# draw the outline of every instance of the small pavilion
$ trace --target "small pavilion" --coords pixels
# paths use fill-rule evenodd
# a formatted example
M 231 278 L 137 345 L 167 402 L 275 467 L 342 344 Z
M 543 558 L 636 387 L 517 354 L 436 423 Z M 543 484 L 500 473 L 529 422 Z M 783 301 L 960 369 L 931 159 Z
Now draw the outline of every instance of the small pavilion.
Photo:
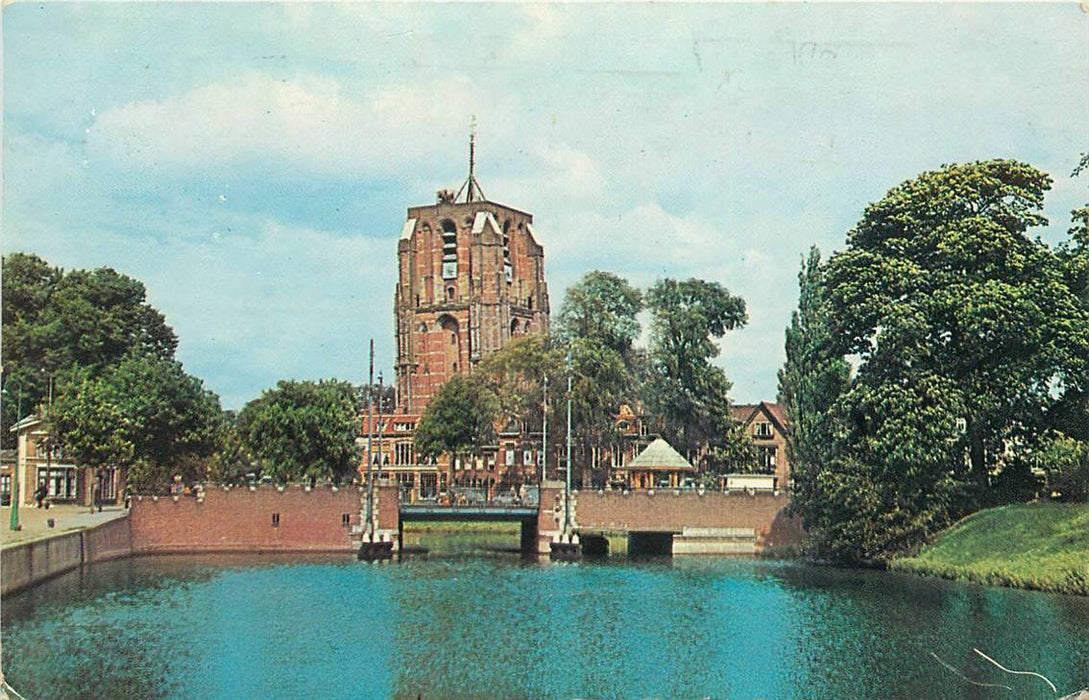
M 658 438 L 653 441 L 625 467 L 628 476 L 627 482 L 630 489 L 677 488 L 683 485 L 685 477 L 695 473 L 695 468 L 664 439 Z

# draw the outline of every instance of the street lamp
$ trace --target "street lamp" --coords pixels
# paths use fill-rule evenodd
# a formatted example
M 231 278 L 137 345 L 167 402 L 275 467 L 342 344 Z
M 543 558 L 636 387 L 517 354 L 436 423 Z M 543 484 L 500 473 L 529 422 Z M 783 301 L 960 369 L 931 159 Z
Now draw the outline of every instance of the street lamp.
M 567 382 L 567 430 L 566 453 L 566 476 L 565 499 L 565 525 L 564 529 L 569 535 L 570 527 L 571 472 L 571 429 L 572 421 L 571 417 L 572 407 L 572 384 L 571 361 L 571 353 L 569 349 L 566 358 Z
M 12 478 L 10 500 L 11 513 L 10 514 L 10 530 L 17 531 L 21 529 L 19 521 L 19 461 L 17 456 L 12 471 Z M 16 393 L 17 401 L 16 426 L 22 418 L 21 410 L 22 390 L 21 382 L 15 382 L 18 388 Z M 11 379 L 7 383 L 11 385 Z

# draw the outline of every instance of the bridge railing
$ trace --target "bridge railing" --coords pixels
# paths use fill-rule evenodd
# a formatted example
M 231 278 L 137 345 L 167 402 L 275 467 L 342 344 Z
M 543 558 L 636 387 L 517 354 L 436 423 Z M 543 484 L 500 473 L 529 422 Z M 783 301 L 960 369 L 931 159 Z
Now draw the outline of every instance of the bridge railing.
M 419 494 L 411 488 L 402 488 L 399 494 L 400 505 L 427 505 L 453 507 L 538 507 L 540 500 L 538 486 L 523 486 L 518 489 L 488 489 L 477 487 L 455 487 L 442 492 Z

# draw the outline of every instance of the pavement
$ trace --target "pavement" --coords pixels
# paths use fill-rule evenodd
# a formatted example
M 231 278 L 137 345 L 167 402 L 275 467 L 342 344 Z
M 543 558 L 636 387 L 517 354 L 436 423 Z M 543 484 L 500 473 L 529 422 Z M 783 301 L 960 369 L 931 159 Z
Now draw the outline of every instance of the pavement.
M 89 506 L 63 505 L 54 505 L 47 509 L 23 505 L 19 509 L 19 521 L 22 526 L 22 530 L 14 531 L 10 529 L 11 507 L 0 507 L 0 547 L 49 537 L 67 531 L 77 530 L 94 526 L 128 515 L 128 510 L 121 507 L 103 507 L 102 512 L 91 513 Z M 54 526 L 49 528 L 48 519 L 54 519 Z

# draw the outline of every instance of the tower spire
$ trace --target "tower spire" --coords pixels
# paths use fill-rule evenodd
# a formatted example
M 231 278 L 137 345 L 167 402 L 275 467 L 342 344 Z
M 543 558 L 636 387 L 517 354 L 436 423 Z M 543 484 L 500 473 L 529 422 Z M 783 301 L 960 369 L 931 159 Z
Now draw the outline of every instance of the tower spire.
M 476 118 L 474 113 L 470 125 L 469 162 L 469 173 L 467 178 L 455 196 L 455 201 L 459 200 L 464 191 L 464 203 L 487 200 L 475 176 L 475 148 Z

